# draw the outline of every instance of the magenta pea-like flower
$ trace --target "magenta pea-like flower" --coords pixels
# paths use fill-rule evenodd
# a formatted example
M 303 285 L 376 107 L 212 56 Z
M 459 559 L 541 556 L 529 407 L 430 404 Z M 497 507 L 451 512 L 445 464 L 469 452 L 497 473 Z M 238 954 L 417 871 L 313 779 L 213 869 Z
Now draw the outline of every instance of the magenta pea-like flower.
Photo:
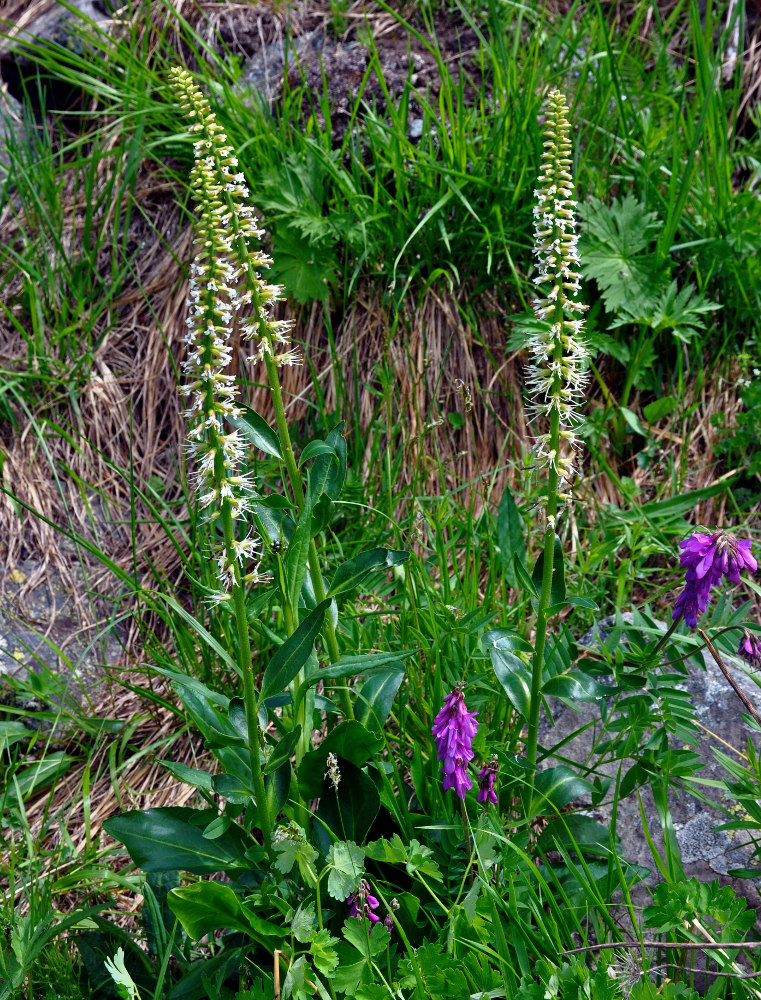
M 761 669 L 761 636 L 750 632 L 746 629 L 740 642 L 738 653 L 741 658 L 745 660 L 755 669 Z
M 754 573 L 757 569 L 757 562 L 751 551 L 751 541 L 746 539 L 739 540 L 730 532 L 718 531 L 710 535 L 696 531 L 680 543 L 681 550 L 680 567 L 686 570 L 685 585 L 676 602 L 673 614 L 674 620 L 683 614 L 688 627 L 696 627 L 698 614 L 705 611 L 710 599 L 710 591 L 725 575 L 732 583 L 740 583 L 740 570 L 748 568 Z
M 498 769 L 498 762 L 495 756 L 479 770 L 478 775 L 480 783 L 480 789 L 476 801 L 487 804 L 491 803 L 497 806 L 498 800 L 495 789 L 495 785 Z
M 472 787 L 472 783 L 466 772 L 466 768 L 474 756 L 472 745 L 478 726 L 475 720 L 477 713 L 467 712 L 463 692 L 459 688 L 450 693 L 433 722 L 432 733 L 437 743 L 438 753 L 438 760 L 442 762 L 443 790 L 454 789 L 459 798 L 464 800 L 467 791 Z
M 346 901 L 349 908 L 349 916 L 362 921 L 365 916 L 371 923 L 370 932 L 372 931 L 372 926 L 380 922 L 380 918 L 374 911 L 378 909 L 380 904 L 378 899 L 371 894 L 369 884 L 365 879 L 361 879 L 356 892 L 349 895 Z

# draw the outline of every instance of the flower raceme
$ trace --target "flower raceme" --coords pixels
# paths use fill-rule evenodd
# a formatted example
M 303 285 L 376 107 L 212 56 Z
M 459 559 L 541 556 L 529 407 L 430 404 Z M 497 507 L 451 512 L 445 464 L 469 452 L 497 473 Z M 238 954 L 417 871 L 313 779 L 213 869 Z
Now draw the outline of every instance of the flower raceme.
M 349 916 L 362 921 L 365 916 L 369 919 L 371 932 L 374 924 L 379 923 L 381 919 L 375 912 L 379 907 L 379 900 L 371 894 L 369 884 L 365 879 L 361 879 L 356 892 L 349 895 L 346 901 L 349 908 Z
M 549 420 L 549 431 L 537 437 L 534 452 L 534 467 L 550 469 L 557 477 L 558 500 L 569 499 L 571 482 L 575 473 L 573 456 L 578 444 L 574 429 L 582 419 L 577 409 L 583 398 L 588 378 L 587 371 L 588 352 L 583 337 L 583 312 L 587 307 L 576 299 L 581 288 L 574 213 L 575 205 L 570 153 L 568 107 L 562 92 L 554 90 L 549 94 L 544 139 L 544 148 L 534 210 L 534 252 L 539 273 L 534 279 L 538 291 L 532 305 L 540 327 L 531 337 L 527 345 L 532 359 L 526 374 L 532 414 Z
M 497 805 L 498 801 L 497 795 L 495 789 L 495 784 L 498 771 L 498 762 L 495 755 L 478 772 L 480 787 L 477 798 L 478 802 L 488 805 L 490 803 Z
M 751 540 L 739 540 L 730 532 L 718 531 L 710 535 L 700 532 L 694 532 L 686 539 L 680 542 L 681 552 L 680 567 L 686 570 L 685 585 L 676 602 L 673 613 L 674 620 L 683 615 L 688 626 L 694 628 L 697 624 L 697 616 L 705 611 L 709 602 L 711 588 L 720 583 L 722 576 L 726 576 L 732 583 L 740 584 L 740 571 L 747 568 L 752 572 L 757 571 L 757 562 L 751 551 Z
M 472 745 L 478 726 L 475 720 L 477 713 L 468 712 L 465 704 L 463 692 L 458 688 L 449 694 L 433 722 L 432 733 L 437 743 L 438 760 L 442 762 L 443 784 L 443 791 L 453 788 L 460 799 L 464 800 L 467 791 L 472 787 L 472 783 L 466 772 L 466 768 L 474 756 Z
M 196 489 L 199 508 L 207 510 L 210 522 L 221 516 L 226 523 L 224 542 L 217 543 L 213 553 L 222 590 L 211 598 L 212 604 L 230 600 L 229 589 L 242 581 L 263 582 L 258 569 L 259 545 L 253 534 L 235 527 L 250 509 L 255 492 L 253 481 L 239 469 L 246 450 L 239 431 L 227 423 L 242 413 L 235 400 L 237 390 L 236 377 L 229 372 L 236 332 L 245 340 L 254 340 L 258 347 L 251 360 L 264 359 L 276 366 L 301 363 L 289 340 L 290 321 L 275 321 L 269 316 L 272 305 L 281 298 L 282 286 L 267 284 L 259 272 L 273 263 L 260 247 L 261 230 L 257 225 L 245 180 L 229 142 L 199 87 L 185 68 L 177 67 L 170 71 L 170 83 L 177 96 L 194 138 L 194 160 L 190 182 L 197 208 L 195 259 L 191 267 L 186 341 L 187 355 L 182 367 L 187 380 L 181 391 L 188 398 L 189 450 L 196 463 Z

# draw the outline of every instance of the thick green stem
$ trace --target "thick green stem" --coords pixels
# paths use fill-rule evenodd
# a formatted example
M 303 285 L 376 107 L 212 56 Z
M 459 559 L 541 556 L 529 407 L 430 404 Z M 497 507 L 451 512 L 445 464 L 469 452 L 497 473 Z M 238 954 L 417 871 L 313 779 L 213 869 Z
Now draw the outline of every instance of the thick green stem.
M 529 770 L 525 801 L 530 805 L 533 794 L 537 753 L 539 714 L 541 702 L 541 689 L 548 621 L 547 610 L 550 605 L 553 579 L 555 532 L 555 523 L 557 514 L 559 475 L 556 461 L 551 460 L 548 471 L 546 510 L 547 524 L 545 531 L 542 582 L 538 601 L 535 645 L 532 665 L 531 688 L 526 746 L 526 753 Z M 557 409 L 552 409 L 550 417 L 550 430 L 549 447 L 550 455 L 558 459 L 560 440 L 560 423 Z M 555 348 L 555 359 L 559 361 L 562 357 L 562 346 L 559 342 Z M 556 391 L 560 389 L 560 380 L 556 377 Z M 561 320 L 563 310 L 559 310 Z
M 256 705 L 256 699 L 244 588 L 235 558 L 233 543 L 234 537 L 233 519 L 228 501 L 222 503 L 222 520 L 228 564 L 232 567 L 233 579 L 231 590 L 237 634 L 237 660 L 243 680 L 245 710 L 247 725 L 250 763 L 259 823 L 268 857 L 272 858 L 272 839 L 273 821 L 269 811 L 260 756 L 262 738 Z

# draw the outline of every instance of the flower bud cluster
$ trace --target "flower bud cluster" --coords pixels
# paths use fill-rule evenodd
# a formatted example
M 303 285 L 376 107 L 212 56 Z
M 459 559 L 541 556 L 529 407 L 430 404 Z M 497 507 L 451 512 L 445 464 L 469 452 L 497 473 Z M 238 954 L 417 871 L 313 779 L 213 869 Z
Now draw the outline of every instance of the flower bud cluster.
M 582 313 L 587 307 L 576 299 L 580 291 L 580 281 L 571 168 L 568 109 L 564 96 L 556 89 L 550 93 L 544 136 L 544 148 L 534 210 L 534 252 L 538 269 L 536 278 L 537 295 L 532 304 L 540 324 L 538 331 L 532 334 L 528 346 L 531 358 L 527 379 L 532 415 L 549 418 L 551 431 L 536 438 L 534 461 L 535 468 L 552 468 L 559 476 L 559 500 L 570 499 L 570 485 L 574 476 L 574 451 L 578 444 L 574 429 L 582 419 L 577 409 L 583 399 L 588 377 L 586 369 L 588 354 L 584 339 Z M 553 415 L 558 429 L 552 433 Z
M 255 491 L 252 481 L 239 470 L 246 451 L 240 432 L 227 422 L 243 412 L 236 403 L 236 378 L 230 373 L 235 327 L 243 339 L 256 339 L 258 348 L 254 358 L 270 357 L 277 365 L 300 363 L 289 339 L 290 322 L 269 319 L 270 306 L 281 297 L 282 287 L 265 283 L 258 270 L 273 263 L 258 245 L 262 234 L 248 200 L 249 194 L 232 149 L 203 94 L 186 70 L 176 66 L 171 72 L 171 84 L 190 123 L 195 155 L 190 181 L 198 211 L 195 246 L 196 256 L 191 268 L 186 340 L 188 353 L 182 367 L 187 381 L 181 390 L 188 401 L 185 415 L 190 422 L 189 447 L 196 464 L 196 484 L 199 507 L 207 509 L 210 520 L 216 520 L 225 508 L 232 515 L 233 525 L 249 511 Z M 216 547 L 213 553 L 223 591 L 212 596 L 212 604 L 231 599 L 227 592 L 236 581 L 262 582 L 257 563 L 259 550 L 257 538 L 243 530 Z

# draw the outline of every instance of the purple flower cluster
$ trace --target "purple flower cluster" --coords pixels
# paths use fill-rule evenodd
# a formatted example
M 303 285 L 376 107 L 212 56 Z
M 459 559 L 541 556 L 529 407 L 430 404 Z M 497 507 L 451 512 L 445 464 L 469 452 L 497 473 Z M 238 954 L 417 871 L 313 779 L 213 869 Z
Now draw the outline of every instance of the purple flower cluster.
M 442 763 L 441 771 L 444 775 L 443 790 L 454 788 L 459 798 L 464 800 L 467 790 L 472 787 L 472 783 L 466 772 L 467 766 L 473 757 L 472 743 L 479 724 L 475 720 L 477 713 L 471 713 L 467 711 L 462 691 L 458 688 L 447 697 L 441 709 L 434 719 L 432 733 L 437 743 L 438 758 Z
M 498 762 L 495 755 L 478 771 L 478 777 L 480 781 L 480 789 L 477 798 L 478 802 L 486 803 L 498 804 L 498 800 L 495 789 L 495 783 L 498 770 Z
M 738 652 L 739 656 L 744 659 L 755 669 L 761 669 L 761 636 L 750 632 L 746 629 L 741 640 Z
M 380 905 L 378 899 L 371 894 L 369 884 L 365 879 L 361 879 L 356 892 L 349 895 L 346 901 L 349 908 L 349 916 L 362 921 L 363 917 L 367 917 L 371 923 L 370 932 L 372 931 L 372 926 L 380 922 L 380 917 L 374 912 Z
M 719 531 L 709 535 L 694 531 L 687 539 L 680 542 L 681 550 L 680 567 L 686 570 L 685 585 L 676 602 L 673 614 L 674 620 L 683 614 L 688 627 L 696 627 L 698 614 L 705 611 L 710 599 L 709 594 L 711 587 L 718 584 L 724 575 L 733 583 L 740 583 L 740 570 L 746 568 L 756 572 L 757 562 L 751 553 L 751 540 L 739 540 L 729 532 Z

